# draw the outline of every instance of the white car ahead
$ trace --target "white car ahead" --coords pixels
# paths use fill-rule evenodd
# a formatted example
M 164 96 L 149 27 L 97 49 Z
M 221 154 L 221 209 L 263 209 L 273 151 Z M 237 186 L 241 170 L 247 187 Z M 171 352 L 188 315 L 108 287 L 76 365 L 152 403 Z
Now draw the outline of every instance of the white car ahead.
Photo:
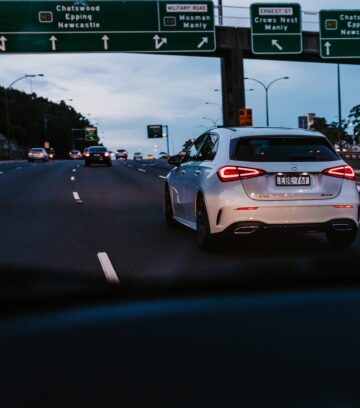
M 298 129 L 276 128 L 217 128 L 200 136 L 183 156 L 178 155 L 171 158 L 168 162 L 176 166 L 168 174 L 165 186 L 165 219 L 169 226 L 179 222 L 195 230 L 199 245 L 204 248 L 211 247 L 214 239 L 224 233 L 232 235 L 241 235 L 252 234 L 262 230 L 296 229 L 300 231 L 315 232 L 325 232 L 330 242 L 340 246 L 348 246 L 355 240 L 359 222 L 359 195 L 357 189 L 354 170 L 341 159 L 324 135 L 317 132 Z

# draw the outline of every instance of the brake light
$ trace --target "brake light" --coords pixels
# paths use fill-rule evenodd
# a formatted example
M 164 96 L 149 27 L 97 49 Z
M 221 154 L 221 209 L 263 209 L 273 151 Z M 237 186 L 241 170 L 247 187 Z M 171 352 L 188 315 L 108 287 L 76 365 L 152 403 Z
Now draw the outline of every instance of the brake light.
M 334 208 L 341 209 L 349 209 L 354 207 L 351 205 L 334 205 Z
M 109 157 L 109 152 L 105 152 L 104 155 L 105 157 Z
M 90 153 L 85 153 L 85 155 L 84 153 L 85 157 L 90 157 Z
M 32 156 L 33 153 L 32 152 L 28 152 L 28 156 Z
M 238 180 L 247 179 L 261 176 L 265 174 L 265 171 L 259 169 L 243 167 L 233 166 L 225 166 L 218 169 L 217 173 L 218 177 L 222 182 Z
M 351 180 L 355 180 L 356 176 L 354 171 L 352 167 L 348 165 L 344 165 L 346 166 L 339 166 L 326 169 L 323 172 L 323 174 L 330 176 L 339 178 L 343 178 Z
M 238 207 L 240 208 L 235 208 L 235 211 L 251 211 L 256 210 L 259 208 L 257 207 Z

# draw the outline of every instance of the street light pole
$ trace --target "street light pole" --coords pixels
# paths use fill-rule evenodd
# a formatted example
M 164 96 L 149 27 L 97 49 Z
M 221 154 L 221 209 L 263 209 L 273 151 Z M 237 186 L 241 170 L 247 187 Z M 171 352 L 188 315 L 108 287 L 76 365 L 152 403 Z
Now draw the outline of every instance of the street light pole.
M 201 118 L 204 120 L 210 120 L 208 121 L 212 122 L 214 129 L 217 125 L 217 122 L 222 118 L 218 118 L 218 119 L 214 121 L 213 119 L 206 117 Z
M 265 91 L 266 111 L 266 126 L 269 127 L 269 100 L 268 96 L 269 88 L 276 82 L 284 79 L 289 79 L 289 77 L 285 76 L 287 77 L 283 77 L 277 78 L 272 81 L 267 85 L 266 85 L 262 82 L 256 79 L 247 77 L 243 78 L 246 80 L 250 80 L 254 81 L 258 83 L 263 87 Z
M 6 88 L 5 89 L 5 103 L 6 115 L 7 129 L 8 147 L 8 151 L 9 159 L 11 159 L 11 138 L 10 131 L 11 127 L 10 120 L 10 116 L 8 102 L 8 90 L 17 82 L 23 79 L 36 77 L 38 76 L 43 78 L 44 74 L 27 74 L 20 77 L 15 80 Z
M 340 64 L 337 64 L 337 75 L 338 93 L 338 127 L 339 129 L 342 128 L 342 115 L 341 96 L 341 88 L 340 69 Z

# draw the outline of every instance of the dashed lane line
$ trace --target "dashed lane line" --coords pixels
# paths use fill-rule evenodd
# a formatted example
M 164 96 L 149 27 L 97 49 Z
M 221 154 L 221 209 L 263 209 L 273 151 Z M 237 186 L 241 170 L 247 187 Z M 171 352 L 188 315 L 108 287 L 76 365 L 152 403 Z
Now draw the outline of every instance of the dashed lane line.
M 76 172 L 76 169 L 71 170 L 74 172 Z
M 78 193 L 77 192 L 73 192 L 73 196 L 76 201 L 80 201 L 80 197 Z
M 107 280 L 112 283 L 116 283 L 119 284 L 120 282 L 115 270 L 106 252 L 99 252 L 97 255 L 104 273 Z
M 71 178 L 71 181 L 75 181 L 75 177 L 73 175 Z
M 160 175 L 157 177 L 164 179 L 166 179 L 166 176 Z
M 146 170 L 139 168 L 138 167 L 138 171 L 145 172 L 146 172 Z

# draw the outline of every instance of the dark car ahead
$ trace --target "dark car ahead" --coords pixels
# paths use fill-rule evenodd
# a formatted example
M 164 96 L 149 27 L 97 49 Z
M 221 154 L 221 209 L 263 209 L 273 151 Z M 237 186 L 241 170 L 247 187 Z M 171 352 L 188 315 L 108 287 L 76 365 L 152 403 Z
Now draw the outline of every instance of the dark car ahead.
M 89 147 L 86 153 L 84 154 L 85 166 L 89 166 L 92 164 L 102 164 L 106 165 L 110 167 L 112 165 L 111 158 L 110 154 L 106 148 L 102 146 L 92 146 L 94 147 Z

